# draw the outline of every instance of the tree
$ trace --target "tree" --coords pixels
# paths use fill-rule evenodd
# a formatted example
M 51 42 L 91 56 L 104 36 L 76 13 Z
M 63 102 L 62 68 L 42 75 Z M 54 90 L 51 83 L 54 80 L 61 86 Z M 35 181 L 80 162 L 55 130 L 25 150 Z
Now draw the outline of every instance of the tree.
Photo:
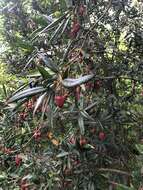
M 5 26 L 8 35 L 6 37 L 10 47 L 14 49 L 7 54 L 13 56 L 18 49 L 18 53 L 14 60 L 13 65 L 17 65 L 15 61 L 16 59 L 20 65 L 18 73 L 21 77 L 24 73 L 27 77 L 27 81 L 6 101 L 10 105 L 14 102 L 11 107 L 12 115 L 8 111 L 9 120 L 6 119 L 3 125 L 9 125 L 11 129 L 3 128 L 3 136 L 2 155 L 3 165 L 2 170 L 10 172 L 11 183 L 14 187 L 13 181 L 18 182 L 21 189 L 31 188 L 60 189 L 94 189 L 98 190 L 107 189 L 136 189 L 141 186 L 140 175 L 137 184 L 134 171 L 135 163 L 138 159 L 141 153 L 142 143 L 142 85 L 142 51 L 143 47 L 142 28 L 142 3 L 138 1 L 96 1 L 92 0 L 88 1 L 67 1 L 49 1 L 31 2 L 27 5 L 24 1 L 20 1 L 13 7 L 14 1 L 10 1 L 9 5 L 13 16 Z M 9 16 L 9 9 L 3 10 L 6 22 Z M 12 174 L 17 167 L 18 177 Z M 8 177 L 6 176 L 2 185 L 5 185 Z M 21 57 L 23 61 L 21 65 Z M 15 157 L 15 161 L 11 160 Z

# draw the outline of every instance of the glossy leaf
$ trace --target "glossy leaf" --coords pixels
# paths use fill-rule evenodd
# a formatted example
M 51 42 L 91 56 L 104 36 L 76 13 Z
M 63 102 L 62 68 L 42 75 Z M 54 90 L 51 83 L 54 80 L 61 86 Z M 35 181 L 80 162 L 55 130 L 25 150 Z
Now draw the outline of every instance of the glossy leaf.
M 38 37 L 39 35 L 45 32 L 51 28 L 55 26 L 61 22 L 69 13 L 69 11 L 67 12 L 59 18 L 58 19 L 54 21 L 50 24 L 37 34 L 34 38 Z
M 71 18 L 70 17 L 68 18 L 67 19 L 61 32 L 61 35 L 60 36 L 64 33 L 66 29 Z
M 22 90 L 30 84 L 28 83 L 24 83 L 26 84 L 22 84 L 12 95 L 13 96 Z
M 67 152 L 63 152 L 59 154 L 58 153 L 57 158 L 59 158 L 64 157 L 70 154 Z
M 94 121 L 94 120 L 84 109 L 82 112 L 81 110 L 81 115 L 87 119 L 90 120 Z
M 42 53 L 40 55 L 39 53 L 39 58 L 42 59 L 46 66 L 52 70 L 52 71 L 57 73 L 59 70 L 58 71 L 58 66 L 49 58 L 48 57 L 46 54 Z
M 58 27 L 55 31 L 51 38 L 50 37 L 49 44 L 51 44 L 54 40 L 55 42 L 55 40 L 58 36 L 59 35 L 61 34 L 61 31 L 64 24 L 65 20 L 63 20 L 62 23 L 60 23 Z
M 39 71 L 44 79 L 47 79 L 52 77 L 48 72 L 48 70 L 47 72 L 45 68 L 38 65 L 37 66 L 37 67 Z
M 41 93 L 45 91 L 46 91 L 46 89 L 42 87 L 36 87 L 34 88 L 30 89 L 32 88 L 28 89 L 27 89 L 23 91 L 18 93 L 11 97 L 8 101 L 8 103 L 11 103 L 19 100 L 27 97 Z
M 67 88 L 69 88 L 77 86 L 87 82 L 93 78 L 94 76 L 94 74 L 90 74 L 92 75 L 87 75 L 79 78 L 77 79 L 70 79 L 72 78 L 64 79 L 62 82 L 63 86 Z
M 44 93 L 44 94 L 40 96 L 36 102 L 33 113 L 33 117 L 34 116 L 37 110 L 42 103 L 47 94 L 47 92 Z

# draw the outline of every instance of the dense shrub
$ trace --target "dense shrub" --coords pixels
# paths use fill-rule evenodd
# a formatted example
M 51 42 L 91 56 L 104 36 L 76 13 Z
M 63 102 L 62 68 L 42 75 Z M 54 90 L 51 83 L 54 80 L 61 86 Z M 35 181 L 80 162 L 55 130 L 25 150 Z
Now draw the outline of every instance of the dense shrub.
M 10 66 L 14 66 L 14 70 L 9 69 L 21 77 L 25 76 L 25 83 L 7 99 L 1 123 L 1 184 L 2 188 L 13 189 L 56 189 L 98 190 L 109 189 L 141 189 L 142 181 L 142 170 L 141 172 L 143 135 L 142 104 L 143 97 L 142 86 L 142 78 L 143 74 L 142 63 L 143 38 L 142 37 L 142 3 L 138 1 L 104 1 L 93 1 L 95 0 L 83 1 L 80 0 L 74 1 L 29 1 L 26 5 L 26 1 L 9 2 L 2 12 L 5 17 L 5 29 L 6 33 L 5 37 L 11 50 L 7 52 L 5 59 Z

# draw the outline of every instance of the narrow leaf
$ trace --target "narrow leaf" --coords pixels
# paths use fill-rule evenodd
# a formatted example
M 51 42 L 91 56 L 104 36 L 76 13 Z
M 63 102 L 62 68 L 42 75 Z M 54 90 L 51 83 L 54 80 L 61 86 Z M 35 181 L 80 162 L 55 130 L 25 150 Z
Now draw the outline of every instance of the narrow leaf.
M 50 24 L 37 34 L 34 38 L 38 37 L 38 36 L 46 31 L 54 26 L 55 26 L 63 20 L 69 13 L 69 11 L 67 12 L 59 18 L 54 21 Z
M 117 187 L 118 190 L 136 190 L 134 188 L 126 186 L 127 185 L 124 185 L 116 183 Z
M 44 94 L 40 96 L 36 102 L 33 113 L 33 117 L 34 116 L 37 110 L 42 103 L 47 93 L 45 92 Z
M 8 103 L 13 103 L 11 102 L 17 101 L 24 98 L 34 95 L 38 94 L 42 92 L 46 91 L 46 89 L 42 87 L 36 87 L 34 88 L 30 89 L 32 88 L 28 89 L 27 89 L 23 91 L 18 93 L 11 97 L 8 101 Z
M 67 88 L 69 88 L 77 86 L 87 82 L 92 79 L 95 75 L 93 74 L 89 75 L 87 75 L 79 78 L 77 79 L 70 79 L 72 78 L 64 79 L 62 82 L 63 86 Z
M 14 96 L 16 94 L 20 91 L 24 89 L 25 87 L 29 85 L 29 83 L 25 83 L 27 84 L 23 84 L 11 95 Z
M 38 65 L 37 66 L 37 67 L 39 71 L 44 79 L 47 79 L 53 77 L 48 73 L 49 72 L 45 70 L 45 68 Z
M 70 154 L 67 152 L 61 152 L 61 153 L 57 155 L 57 159 L 58 158 L 64 157 Z
M 6 86 L 4 84 L 2 85 L 5 97 L 7 97 L 7 93 Z
M 22 106 L 27 100 L 27 98 L 24 98 L 24 99 L 20 101 L 13 107 L 12 112 L 16 112 L 20 106 Z
M 70 17 L 69 16 L 65 23 L 60 35 L 61 37 L 62 35 L 65 31 L 69 22 L 69 20 L 72 18 Z
M 78 122 L 81 134 L 84 135 L 85 131 L 84 124 L 83 116 L 80 114 L 79 113 Z
M 84 148 L 89 149 L 95 149 L 95 147 L 90 144 L 86 144 L 85 143 Z
M 44 14 L 42 15 L 48 23 L 52 23 L 54 21 L 52 17 L 52 14 L 47 16 L 47 15 Z
M 51 44 L 54 39 L 55 41 L 55 38 L 57 38 L 59 34 L 62 34 L 60 33 L 64 24 L 65 20 L 63 20 L 62 23 L 59 24 L 58 28 L 57 28 L 52 36 L 49 41 L 49 44 Z
M 54 63 L 53 62 L 50 58 L 48 58 L 46 54 L 42 53 L 40 54 L 39 55 L 39 59 L 40 57 L 48 68 L 49 68 L 54 72 L 58 72 L 59 70 L 58 71 L 58 66 Z
M 35 53 L 28 61 L 23 69 L 24 70 L 28 67 L 30 63 L 34 60 L 37 55 L 37 53 Z
M 82 112 L 81 110 L 81 115 L 87 119 L 94 121 L 94 120 L 84 109 Z

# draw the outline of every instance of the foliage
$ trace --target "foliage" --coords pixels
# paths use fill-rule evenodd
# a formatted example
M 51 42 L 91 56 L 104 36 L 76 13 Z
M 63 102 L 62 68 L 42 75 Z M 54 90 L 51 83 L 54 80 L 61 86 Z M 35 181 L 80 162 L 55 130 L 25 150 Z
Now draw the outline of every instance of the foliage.
M 15 68 L 11 72 L 18 73 L 19 77 L 25 75 L 26 82 L 19 87 L 9 98 L 6 102 L 7 106 L 2 112 L 1 133 L 1 187 L 7 187 L 13 189 L 55 189 L 80 190 L 127 189 L 132 190 L 137 189 L 141 190 L 142 180 L 142 174 L 141 167 L 142 161 L 143 127 L 142 110 L 143 95 L 142 88 L 143 81 L 142 56 L 143 45 L 142 30 L 142 3 L 138 1 L 118 1 L 114 0 L 110 1 L 93 1 L 95 0 L 83 1 L 79 0 L 75 1 L 67 0 L 69 1 L 28 1 L 6 1 L 1 4 L 6 6 L 1 10 L 4 16 L 5 30 L 5 37 L 8 43 L 9 48 L 4 60 Z
M 12 75 L 7 73 L 6 70 L 6 65 L 5 65 L 1 63 L 0 64 L 0 100 L 3 100 L 11 94 L 13 90 L 14 91 L 16 88 L 16 84 L 17 82 L 16 77 L 12 76 Z

